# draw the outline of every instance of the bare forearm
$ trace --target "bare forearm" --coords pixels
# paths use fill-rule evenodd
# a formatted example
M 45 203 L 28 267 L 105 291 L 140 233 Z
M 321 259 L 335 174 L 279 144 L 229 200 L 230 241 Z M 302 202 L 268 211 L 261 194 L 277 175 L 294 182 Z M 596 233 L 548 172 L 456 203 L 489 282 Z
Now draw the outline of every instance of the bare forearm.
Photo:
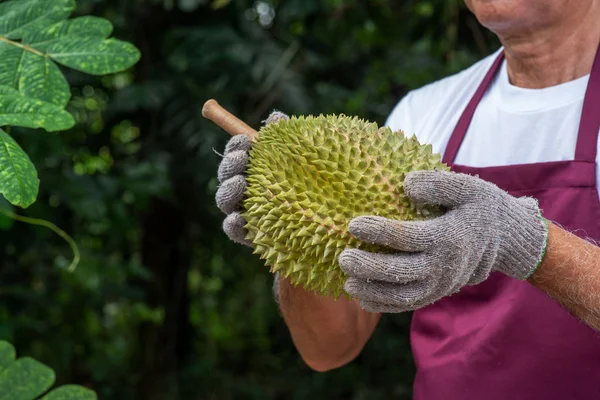
M 535 273 L 529 280 L 534 285 L 546 293 L 592 328 L 600 332 L 600 248 L 554 225 L 550 225 L 549 240 L 547 251 L 543 262 Z
M 353 360 L 360 352 L 371 335 L 381 315 L 366 312 L 360 308 L 357 302 L 349 301 L 343 297 L 337 300 L 306 291 L 299 287 L 294 287 L 286 279 L 280 279 L 279 288 L 279 304 L 284 319 L 290 331 L 293 342 L 305 362 L 312 368 L 319 371 L 324 371 L 339 367 Z

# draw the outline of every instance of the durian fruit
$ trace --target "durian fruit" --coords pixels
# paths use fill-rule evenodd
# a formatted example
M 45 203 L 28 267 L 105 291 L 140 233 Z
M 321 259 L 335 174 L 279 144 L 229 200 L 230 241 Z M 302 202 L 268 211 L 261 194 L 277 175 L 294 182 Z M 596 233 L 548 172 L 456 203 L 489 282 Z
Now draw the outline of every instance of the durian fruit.
M 391 251 L 374 245 L 360 242 L 347 231 L 348 224 L 355 216 L 374 215 L 401 220 L 417 220 L 440 215 L 444 210 L 435 206 L 416 206 L 404 195 L 403 182 L 406 173 L 415 170 L 448 169 L 432 151 L 430 145 L 421 145 L 414 136 L 408 137 L 401 131 L 395 131 L 358 118 L 341 115 L 294 117 L 262 127 L 251 150 L 247 172 L 247 188 L 243 216 L 247 222 L 248 238 L 255 244 L 255 251 L 273 272 L 277 271 L 293 283 L 311 291 L 337 298 L 345 293 L 343 287 L 346 276 L 338 265 L 337 258 L 345 248 L 357 248 L 369 251 Z

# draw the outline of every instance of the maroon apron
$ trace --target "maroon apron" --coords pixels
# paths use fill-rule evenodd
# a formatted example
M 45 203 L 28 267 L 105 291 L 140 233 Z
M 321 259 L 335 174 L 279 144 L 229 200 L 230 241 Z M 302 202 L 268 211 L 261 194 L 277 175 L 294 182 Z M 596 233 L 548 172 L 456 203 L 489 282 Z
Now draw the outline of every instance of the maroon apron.
M 477 286 L 468 286 L 455 295 L 443 299 L 423 309 L 414 312 L 411 330 L 411 342 L 417 368 L 414 390 L 414 400 L 535 400 L 600 399 L 600 335 L 571 315 L 555 301 L 526 281 L 520 281 L 494 271 L 487 280 Z M 499 69 L 504 57 L 502 52 L 487 74 L 462 115 L 450 139 L 443 158 L 453 171 L 471 174 L 494 183 L 515 196 L 531 196 L 538 199 L 544 216 L 580 236 L 600 240 L 600 205 L 596 182 L 596 154 L 600 123 L 600 52 L 598 50 L 587 88 L 579 130 L 574 161 L 562 161 L 480 168 L 457 165 L 454 161 L 477 106 Z

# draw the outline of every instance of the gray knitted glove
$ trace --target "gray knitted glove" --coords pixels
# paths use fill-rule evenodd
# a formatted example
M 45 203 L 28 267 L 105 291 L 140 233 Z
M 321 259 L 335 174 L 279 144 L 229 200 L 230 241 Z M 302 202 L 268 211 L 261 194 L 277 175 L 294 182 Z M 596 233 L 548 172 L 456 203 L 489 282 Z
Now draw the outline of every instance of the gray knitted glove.
M 220 185 L 216 194 L 216 205 L 227 215 L 223 222 L 223 229 L 229 238 L 235 242 L 252 247 L 252 243 L 245 239 L 247 232 L 245 228 L 246 223 L 240 213 L 242 200 L 243 200 L 246 188 L 245 172 L 252 143 L 250 139 L 244 135 L 239 135 L 231 138 L 227 143 L 222 161 L 219 165 L 217 178 Z M 277 111 L 273 111 L 265 122 L 266 125 L 283 119 L 290 119 L 287 115 Z
M 356 249 L 348 249 L 339 256 L 339 264 L 349 277 L 345 285 L 346 292 L 360 300 L 361 308 L 373 312 L 400 312 L 418 309 L 457 292 L 466 285 L 475 285 L 485 280 L 493 270 L 521 280 L 525 279 L 533 274 L 543 258 L 547 243 L 548 227 L 534 198 L 515 198 L 493 184 L 470 175 L 441 171 L 419 171 L 408 174 L 404 182 L 405 193 L 416 203 L 443 205 L 448 211 L 442 216 L 430 220 L 405 222 L 374 216 L 356 217 L 349 225 L 349 231 L 363 242 L 380 244 L 395 250 L 394 254 L 370 253 Z

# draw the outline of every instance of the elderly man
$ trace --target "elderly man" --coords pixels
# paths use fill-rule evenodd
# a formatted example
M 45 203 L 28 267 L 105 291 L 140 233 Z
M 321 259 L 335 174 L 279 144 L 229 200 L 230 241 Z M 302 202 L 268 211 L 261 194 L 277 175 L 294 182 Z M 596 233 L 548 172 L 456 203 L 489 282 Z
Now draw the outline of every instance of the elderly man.
M 355 359 L 375 329 L 381 314 L 414 310 L 410 337 L 417 368 L 413 397 L 418 400 L 515 399 L 600 399 L 600 316 L 600 249 L 591 243 L 600 239 L 600 168 L 598 146 L 600 118 L 600 0 L 466 0 L 467 5 L 481 23 L 499 37 L 503 48 L 462 72 L 409 93 L 393 110 L 387 125 L 417 136 L 422 143 L 431 143 L 454 172 L 418 172 L 407 175 L 404 191 L 416 202 L 445 205 L 449 210 L 444 216 L 425 222 L 402 222 L 370 216 L 357 217 L 349 226 L 350 232 L 365 242 L 376 242 L 398 250 L 393 254 L 374 254 L 350 248 L 340 255 L 339 264 L 349 277 L 345 288 L 356 300 L 352 302 L 317 296 L 278 278 L 276 296 L 299 353 L 310 367 L 320 372 L 339 367 Z M 245 164 L 250 143 L 243 138 L 232 138 L 219 171 L 220 186 L 216 201 L 222 209 L 233 210 L 243 196 Z M 243 219 L 234 210 L 224 219 L 224 231 L 235 241 L 244 243 Z

